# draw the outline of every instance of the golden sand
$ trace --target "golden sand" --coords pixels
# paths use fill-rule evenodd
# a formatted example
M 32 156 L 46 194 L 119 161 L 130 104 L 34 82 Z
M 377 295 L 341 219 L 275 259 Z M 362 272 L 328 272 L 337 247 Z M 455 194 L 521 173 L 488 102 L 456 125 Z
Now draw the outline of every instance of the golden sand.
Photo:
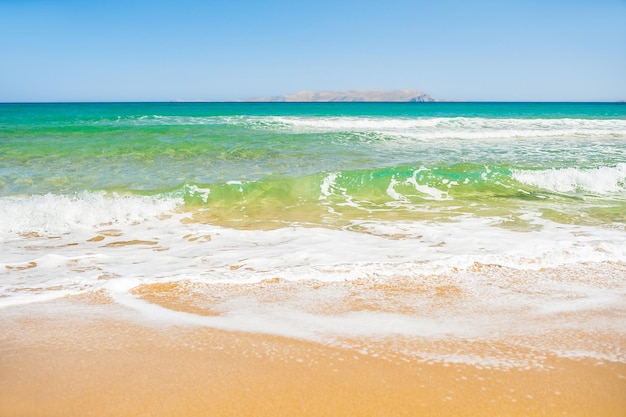
M 88 300 L 75 298 L 49 304 L 54 314 L 41 316 L 41 305 L 35 314 L 26 307 L 0 317 L 0 417 L 64 416 L 385 416 L 624 416 L 626 408 L 626 364 L 548 357 L 541 367 L 515 368 L 490 368 L 476 365 L 427 362 L 384 354 L 384 342 L 378 355 L 366 354 L 353 347 L 342 348 L 270 335 L 242 333 L 195 327 L 167 327 L 125 319 L 116 313 L 120 308 L 103 297 Z

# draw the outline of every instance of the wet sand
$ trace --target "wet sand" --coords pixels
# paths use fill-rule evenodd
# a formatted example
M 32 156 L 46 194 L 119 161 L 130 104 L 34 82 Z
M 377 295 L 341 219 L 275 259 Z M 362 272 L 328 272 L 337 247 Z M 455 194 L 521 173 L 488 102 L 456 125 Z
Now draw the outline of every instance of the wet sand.
M 562 416 L 623 416 L 626 409 L 626 364 L 594 360 L 545 357 L 542 366 L 501 368 L 459 363 L 430 362 L 385 353 L 385 342 L 379 343 L 376 355 L 353 346 L 339 347 L 269 335 L 218 330 L 204 327 L 167 326 L 137 321 L 117 305 L 93 297 L 88 300 L 77 298 L 6 309 L 0 317 L 0 416 L 222 416 Z

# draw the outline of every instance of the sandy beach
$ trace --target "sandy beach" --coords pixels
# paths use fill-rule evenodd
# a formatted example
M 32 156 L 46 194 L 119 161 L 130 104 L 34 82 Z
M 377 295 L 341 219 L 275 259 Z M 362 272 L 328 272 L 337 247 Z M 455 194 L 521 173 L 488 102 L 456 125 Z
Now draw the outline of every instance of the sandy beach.
M 0 319 L 0 416 L 296 416 L 487 416 L 622 416 L 626 405 L 626 364 L 603 361 L 544 357 L 541 367 L 496 367 L 458 363 L 428 361 L 398 356 L 392 340 L 367 340 L 368 349 L 359 348 L 357 342 L 341 347 L 264 334 L 235 332 L 188 326 L 170 326 L 138 321 L 132 313 L 95 294 L 8 310 Z
M 82 1 L 0 0 L 0 415 L 8 417 L 626 417 L 626 0 L 600 1 L 284 1 Z
M 0 122 L 0 417 L 167 416 L 580 416 L 623 417 L 626 406 L 626 112 L 624 106 L 604 103 L 205 103 L 54 103 L 46 104 L 2 104 Z

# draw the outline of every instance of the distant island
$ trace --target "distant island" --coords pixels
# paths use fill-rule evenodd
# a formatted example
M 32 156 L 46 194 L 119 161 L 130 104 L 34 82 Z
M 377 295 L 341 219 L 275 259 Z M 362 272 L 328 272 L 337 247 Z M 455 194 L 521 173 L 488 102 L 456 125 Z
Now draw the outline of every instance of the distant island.
M 293 94 L 262 98 L 253 98 L 233 101 L 262 102 L 435 102 L 439 100 L 421 91 L 411 90 L 403 89 L 405 90 L 358 90 L 336 91 L 301 91 Z
M 302 91 L 291 94 L 268 97 L 259 97 L 228 100 L 223 100 L 226 102 L 415 102 L 438 102 L 463 101 L 457 99 L 453 100 L 439 99 L 421 91 L 407 89 L 385 90 L 372 90 L 360 89 L 358 90 L 328 91 Z M 171 102 L 210 102 L 210 100 L 195 100 L 175 99 Z

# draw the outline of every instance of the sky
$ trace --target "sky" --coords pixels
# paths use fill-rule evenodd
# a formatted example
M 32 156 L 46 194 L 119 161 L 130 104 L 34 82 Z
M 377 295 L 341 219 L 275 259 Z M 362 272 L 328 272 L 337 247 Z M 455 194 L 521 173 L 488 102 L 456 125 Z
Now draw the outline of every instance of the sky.
M 438 98 L 471 101 L 609 101 L 626 100 L 626 0 L 312 0 L 161 0 L 0 0 L 0 102 L 225 100 L 282 95 L 304 90 L 407 89 L 421 90 Z

